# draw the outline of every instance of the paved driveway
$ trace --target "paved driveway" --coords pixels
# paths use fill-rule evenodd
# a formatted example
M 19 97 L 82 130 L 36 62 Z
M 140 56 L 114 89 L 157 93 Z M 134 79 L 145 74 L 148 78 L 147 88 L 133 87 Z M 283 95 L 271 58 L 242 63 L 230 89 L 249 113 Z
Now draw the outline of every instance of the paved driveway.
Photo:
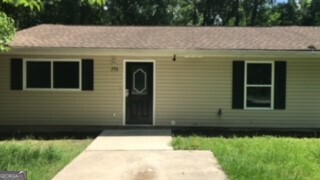
M 53 178 L 56 180 L 88 179 L 129 180 L 188 180 L 194 179 L 198 180 L 227 179 L 224 173 L 220 168 L 216 160 L 210 151 L 175 151 L 170 147 L 171 135 L 171 130 L 108 130 L 104 131 L 93 141 L 91 145 Z

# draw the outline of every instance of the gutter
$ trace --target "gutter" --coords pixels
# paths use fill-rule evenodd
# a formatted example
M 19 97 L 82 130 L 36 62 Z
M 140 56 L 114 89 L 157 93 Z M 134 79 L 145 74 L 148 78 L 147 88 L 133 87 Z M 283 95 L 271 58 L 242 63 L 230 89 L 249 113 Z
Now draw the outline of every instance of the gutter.
M 220 58 L 252 58 L 256 57 L 265 58 L 299 58 L 303 57 L 314 58 L 320 58 L 320 51 L 300 50 L 234 50 L 208 50 L 198 49 L 194 50 L 182 49 L 117 49 L 95 48 L 51 48 L 17 47 L 13 47 L 7 52 L 1 52 L 0 55 L 20 56 L 29 55 L 39 55 L 46 56 L 50 55 L 69 56 L 91 57 L 94 56 L 122 56 L 139 57 L 143 56 L 152 57 L 173 57 L 174 54 L 178 58 L 194 59 L 201 58 L 219 57 Z

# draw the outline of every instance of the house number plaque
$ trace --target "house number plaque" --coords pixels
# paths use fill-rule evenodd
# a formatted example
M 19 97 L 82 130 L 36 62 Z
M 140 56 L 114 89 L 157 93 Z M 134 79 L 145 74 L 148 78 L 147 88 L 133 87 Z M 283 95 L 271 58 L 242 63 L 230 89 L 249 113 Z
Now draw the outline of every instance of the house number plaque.
M 111 71 L 114 72 L 118 72 L 118 67 L 111 67 Z

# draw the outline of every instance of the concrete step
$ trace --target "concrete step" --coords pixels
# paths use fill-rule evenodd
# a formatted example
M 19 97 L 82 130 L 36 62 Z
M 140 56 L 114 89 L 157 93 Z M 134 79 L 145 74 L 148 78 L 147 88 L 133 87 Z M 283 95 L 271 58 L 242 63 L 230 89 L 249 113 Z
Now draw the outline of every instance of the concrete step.
M 90 144 L 86 150 L 144 150 L 172 150 L 172 147 L 170 145 L 172 138 L 171 134 L 171 130 L 167 129 L 119 129 L 115 130 L 105 130 Z

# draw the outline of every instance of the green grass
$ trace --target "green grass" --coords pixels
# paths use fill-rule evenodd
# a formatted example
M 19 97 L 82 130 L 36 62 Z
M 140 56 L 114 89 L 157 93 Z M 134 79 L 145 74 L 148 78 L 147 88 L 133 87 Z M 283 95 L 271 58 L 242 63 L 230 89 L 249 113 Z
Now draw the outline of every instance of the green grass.
M 196 136 L 189 137 L 175 137 L 172 143 L 174 149 L 187 150 L 211 150 L 230 179 L 241 179 L 245 180 L 254 179 L 261 180 L 266 179 L 270 180 L 275 179 L 281 179 L 285 180 L 296 179 L 320 179 L 320 139 L 279 138 L 266 136 L 267 137 L 241 138 L 208 138 Z
M 33 180 L 41 180 L 52 179 L 56 174 L 60 170 L 73 159 L 81 152 L 82 152 L 92 140 L 91 139 L 77 140 L 72 139 L 52 140 L 38 140 L 26 139 L 24 140 L 12 140 L 0 141 L 0 170 L 5 171 L 18 171 L 22 170 L 27 171 L 28 179 Z

